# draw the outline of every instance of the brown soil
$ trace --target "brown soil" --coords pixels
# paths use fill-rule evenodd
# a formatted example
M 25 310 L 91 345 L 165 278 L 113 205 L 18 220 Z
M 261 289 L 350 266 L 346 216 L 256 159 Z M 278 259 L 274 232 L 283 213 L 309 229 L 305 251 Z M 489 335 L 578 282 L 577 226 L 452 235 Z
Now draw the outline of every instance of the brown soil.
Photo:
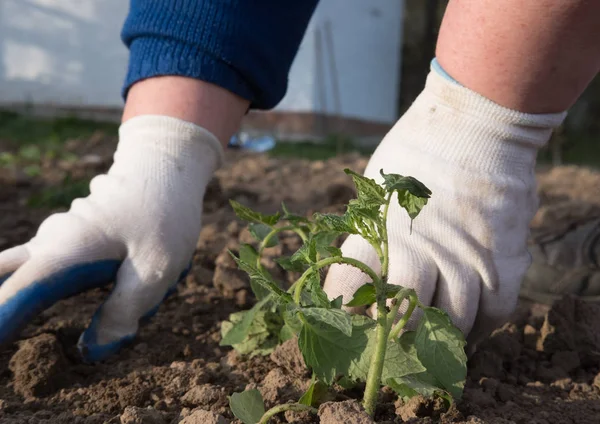
M 254 301 L 246 277 L 237 271 L 225 250 L 235 248 L 250 236 L 226 204 L 229 198 L 266 212 L 273 211 L 284 201 L 290 209 L 303 213 L 344 210 L 342 206 L 353 194 L 349 181 L 341 171 L 345 166 L 362 172 L 367 159 L 352 155 L 325 162 L 269 159 L 265 156 L 230 152 L 228 165 L 221 170 L 207 193 L 204 224 L 192 272 L 143 330 L 134 344 L 106 362 L 87 366 L 78 359 L 74 345 L 93 313 L 107 295 L 109 288 L 92 291 L 63 301 L 44 312 L 22 332 L 21 341 L 0 350 L 0 423 L 52 423 L 203 424 L 236 422 L 227 406 L 227 396 L 246 387 L 258 387 L 269 406 L 297 399 L 309 382 L 293 344 L 285 344 L 269 357 L 242 358 L 228 348 L 219 347 L 220 323 L 232 312 L 250 307 Z M 521 304 L 510 323 L 495 332 L 471 359 L 464 400 L 447 411 L 441 401 L 416 398 L 404 405 L 390 390 L 382 390 L 376 423 L 538 423 L 600 423 L 600 307 L 567 298 L 550 308 L 533 304 Z M 598 214 L 600 198 L 589 193 L 598 193 L 599 174 L 575 168 L 563 168 L 540 173 L 542 205 L 534 226 L 559 225 L 563 220 Z M 0 187 L 0 249 L 27 240 L 50 210 L 25 208 L 23 199 L 51 180 L 25 181 L 12 175 L 3 175 Z M 359 391 L 336 388 L 331 394 L 331 401 L 320 406 L 318 418 L 302 413 L 287 413 L 272 422 L 373 423 L 356 401 Z M 297 238 L 283 238 L 281 247 L 269 249 L 268 256 L 298 248 Z M 283 279 L 288 278 L 267 256 L 265 263 Z

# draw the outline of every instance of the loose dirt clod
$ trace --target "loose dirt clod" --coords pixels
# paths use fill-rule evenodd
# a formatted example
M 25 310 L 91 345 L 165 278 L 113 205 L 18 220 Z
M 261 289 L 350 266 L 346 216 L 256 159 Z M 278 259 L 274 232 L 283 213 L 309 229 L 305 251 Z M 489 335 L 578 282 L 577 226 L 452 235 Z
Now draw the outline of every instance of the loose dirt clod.
M 9 369 L 14 373 L 14 385 L 15 391 L 24 397 L 41 396 L 54 390 L 60 386 L 61 380 L 61 375 L 68 365 L 61 345 L 55 336 L 51 334 L 45 333 L 19 343 L 19 349 L 12 357 L 9 363 Z
M 226 404 L 227 403 L 226 396 L 222 389 L 219 388 L 210 384 L 205 384 L 192 388 L 183 395 L 181 401 L 184 405 L 194 407 L 200 407 L 208 409 L 217 408 Z
M 200 409 L 195 409 L 186 417 L 179 421 L 179 424 L 229 424 L 229 421 L 225 419 L 222 415 L 216 414 L 212 412 Z
M 292 374 L 301 377 L 305 377 L 310 374 L 304 362 L 302 355 L 298 346 L 298 339 L 293 338 L 277 346 L 275 350 L 271 353 L 270 358 L 277 365 L 285 369 Z
M 154 409 L 150 408 L 126 407 L 124 411 L 120 418 L 120 424 L 165 424 L 165 421 L 160 413 Z
M 347 424 L 374 424 L 375 422 L 364 410 L 358 402 L 353 400 L 347 400 L 349 401 L 337 402 L 328 402 L 323 404 L 319 407 L 318 414 L 321 424 L 338 424 L 342 423 Z

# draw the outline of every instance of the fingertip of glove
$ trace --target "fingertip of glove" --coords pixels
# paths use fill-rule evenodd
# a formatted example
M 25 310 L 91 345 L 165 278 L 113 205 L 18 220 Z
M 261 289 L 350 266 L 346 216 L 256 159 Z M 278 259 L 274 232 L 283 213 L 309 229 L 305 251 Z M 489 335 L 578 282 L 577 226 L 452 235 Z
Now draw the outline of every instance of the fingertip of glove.
M 97 333 L 99 318 L 99 310 L 93 317 L 89 327 L 82 333 L 78 341 L 77 346 L 82 360 L 86 363 L 92 363 L 101 361 L 117 353 L 124 347 L 130 344 L 134 341 L 136 334 L 127 335 L 117 340 L 103 344 L 97 344 Z

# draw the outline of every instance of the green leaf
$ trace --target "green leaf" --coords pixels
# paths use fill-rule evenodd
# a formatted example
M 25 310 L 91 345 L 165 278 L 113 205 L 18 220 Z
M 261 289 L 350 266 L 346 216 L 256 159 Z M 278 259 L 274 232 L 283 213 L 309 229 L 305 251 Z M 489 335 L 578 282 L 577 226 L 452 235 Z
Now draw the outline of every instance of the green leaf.
M 370 305 L 376 302 L 376 291 L 375 286 L 371 283 L 366 283 L 358 289 L 355 293 L 353 299 L 345 306 L 356 307 Z M 396 285 L 388 284 L 386 288 L 386 295 L 387 299 L 395 297 L 400 290 L 404 290 L 404 288 L 400 286 Z
M 315 219 L 320 227 L 333 231 L 341 233 L 358 234 L 358 231 L 353 225 L 346 215 L 323 214 L 317 213 L 315 215 Z
M 437 393 L 441 392 L 444 390 L 438 387 L 439 383 L 431 375 L 426 372 L 416 374 L 412 374 L 401 377 L 388 379 L 385 383 L 394 390 L 400 396 L 404 398 L 411 398 L 419 394 L 425 397 L 430 397 Z
M 257 312 L 254 316 L 243 340 L 238 343 L 231 344 L 232 347 L 241 354 L 253 357 L 259 355 L 266 355 L 272 352 L 279 342 L 280 331 L 284 324 L 280 315 L 274 312 L 262 310 Z M 245 319 L 249 311 L 242 311 L 230 315 L 230 321 L 223 321 L 221 325 L 221 333 L 225 341 L 228 334 L 238 324 Z M 233 341 L 237 341 L 237 336 Z
M 339 251 L 340 254 L 336 256 L 341 256 L 341 250 L 331 245 L 331 244 L 341 233 L 334 231 L 323 231 L 311 234 L 310 236 L 314 241 L 316 251 L 323 257 L 329 257 L 332 250 L 335 252 Z
M 327 246 L 325 249 L 325 251 L 327 251 L 331 257 L 342 257 L 343 255 L 343 254 L 340 248 L 333 246 Z
M 255 248 L 251 245 L 246 243 L 241 243 L 239 249 L 239 257 L 241 261 L 251 264 L 257 264 L 259 256 Z
M 297 262 L 309 264 L 314 264 L 317 260 L 317 253 L 315 239 L 309 235 L 308 241 L 307 239 L 300 248 L 292 255 L 291 260 Z
M 358 192 L 358 198 L 364 205 L 373 206 L 380 206 L 386 203 L 384 188 L 377 184 L 373 179 L 365 177 L 349 169 L 343 170 L 346 174 L 351 176 Z
M 252 236 L 261 243 L 272 230 L 270 226 L 260 223 L 259 224 L 255 223 L 250 223 L 248 229 Z M 277 235 L 271 237 L 265 246 L 267 248 L 276 246 L 278 243 L 278 239 Z
M 307 266 L 305 262 L 301 260 L 294 260 L 290 257 L 281 257 L 273 260 L 281 266 L 284 270 L 292 272 L 303 272 L 306 270 Z
M 292 296 L 282 290 L 278 284 L 269 273 L 263 267 L 258 267 L 255 261 L 248 262 L 235 256 L 231 251 L 230 253 L 240 269 L 248 274 L 252 283 L 269 292 L 274 296 L 274 300 L 281 302 L 288 302 L 292 301 L 291 297 Z M 244 254 L 248 254 L 249 250 L 245 248 Z M 255 290 L 255 294 L 259 295 Z
M 310 406 L 317 407 L 326 399 L 328 391 L 328 386 L 322 382 L 315 378 L 314 374 L 309 387 L 299 400 L 298 403 Z
M 265 412 L 264 402 L 260 393 L 256 388 L 239 393 L 234 393 L 229 398 L 229 404 L 233 414 L 245 424 L 258 424 Z
M 376 302 L 376 291 L 375 286 L 371 283 L 367 283 L 360 287 L 354 294 L 354 296 L 350 302 L 346 304 L 346 306 L 353 307 L 357 307 L 366 305 L 370 305 Z
M 427 369 L 430 374 L 456 399 L 460 399 L 464 388 L 467 370 L 466 364 L 467 360 L 464 348 L 466 344 L 464 336 L 460 330 L 454 326 L 446 313 L 436 308 L 427 307 L 423 309 L 424 314 L 418 325 L 415 337 L 415 345 L 420 361 Z
M 230 200 L 230 203 L 236 214 L 240 219 L 250 222 L 257 223 L 261 223 L 271 227 L 275 225 L 279 220 L 280 216 L 279 212 L 273 215 L 266 215 L 255 211 L 239 203 L 234 200 Z
M 243 318 L 236 323 L 223 334 L 223 338 L 220 342 L 220 346 L 232 346 L 241 343 L 247 337 L 253 322 L 260 311 L 268 302 L 270 298 L 266 298 L 256 303 L 249 311 L 243 311 Z
M 398 199 L 399 205 L 405 209 L 411 219 L 415 219 L 423 208 L 428 202 L 428 199 L 419 197 L 413 195 L 407 191 L 402 192 L 398 192 Z
M 405 350 L 399 342 L 394 340 L 389 340 L 387 346 L 382 375 L 382 381 L 384 382 L 392 378 L 396 378 L 425 371 L 425 369 L 417 357 L 416 351 Z M 376 331 L 373 330 L 367 333 L 369 340 L 368 346 L 361 356 L 360 360 L 355 363 L 350 372 L 353 377 L 362 381 L 366 379 L 371 362 L 372 362 L 376 344 Z
M 429 198 L 432 193 L 426 186 L 415 178 L 410 176 L 404 176 L 397 174 L 385 174 L 381 168 L 380 173 L 384 180 L 383 184 L 386 191 L 390 193 L 396 191 L 398 192 L 403 191 L 407 191 L 414 196 L 424 198 Z
M 326 333 L 329 327 L 333 327 L 338 330 L 343 334 L 348 337 L 352 336 L 353 327 L 352 324 L 352 315 L 340 309 L 329 309 L 309 307 L 310 308 L 302 308 L 299 310 L 305 318 L 309 325 L 321 332 Z
M 359 360 L 369 341 L 367 334 L 375 325 L 374 321 L 368 318 L 354 315 L 352 321 L 352 336 L 348 336 L 334 326 L 326 325 L 313 325 L 308 321 L 302 325 L 298 338 L 299 346 L 306 364 L 311 367 L 316 377 L 328 384 L 332 384 L 338 375 L 347 375 L 353 363 Z
M 292 329 L 294 328 L 290 327 L 287 323 L 281 328 L 279 335 L 279 339 L 280 343 L 282 343 L 295 337 L 298 334 Z
M 314 305 L 321 308 L 330 308 L 330 302 L 326 294 L 322 288 L 320 278 L 320 273 L 317 271 L 313 271 L 308 275 L 307 280 L 306 288 L 310 294 L 310 297 L 313 304 Z
M 343 296 L 341 295 L 336 298 L 332 300 L 331 299 L 330 305 L 332 308 L 339 309 L 343 306 Z

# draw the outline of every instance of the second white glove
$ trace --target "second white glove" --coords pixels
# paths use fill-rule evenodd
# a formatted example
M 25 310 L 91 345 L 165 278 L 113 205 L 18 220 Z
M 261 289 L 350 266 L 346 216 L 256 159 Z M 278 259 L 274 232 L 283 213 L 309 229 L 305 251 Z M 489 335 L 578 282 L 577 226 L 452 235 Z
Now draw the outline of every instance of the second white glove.
M 529 224 L 538 206 L 534 173 L 537 152 L 548 140 L 553 129 L 561 123 L 566 114 L 533 115 L 517 112 L 501 107 L 433 70 L 428 77 L 425 89 L 379 145 L 368 164 L 365 175 L 381 183 L 380 171 L 413 176 L 425 184 L 432 192 L 432 197 L 414 222 L 411 235 L 409 216 L 392 200 L 387 222 L 390 254 L 389 283 L 415 288 L 421 302 L 438 307 L 448 312 L 453 321 L 472 342 L 502 323 L 515 308 L 521 280 L 531 262 L 526 243 L 529 232 Z M 353 293 L 368 280 L 366 275 L 347 265 L 333 265 L 326 278 L 325 290 L 332 299 L 343 294 L 345 303 L 352 299 Z M 344 255 L 361 260 L 376 270 L 380 269 L 378 258 L 371 246 L 358 236 L 350 236 L 342 247 Z

